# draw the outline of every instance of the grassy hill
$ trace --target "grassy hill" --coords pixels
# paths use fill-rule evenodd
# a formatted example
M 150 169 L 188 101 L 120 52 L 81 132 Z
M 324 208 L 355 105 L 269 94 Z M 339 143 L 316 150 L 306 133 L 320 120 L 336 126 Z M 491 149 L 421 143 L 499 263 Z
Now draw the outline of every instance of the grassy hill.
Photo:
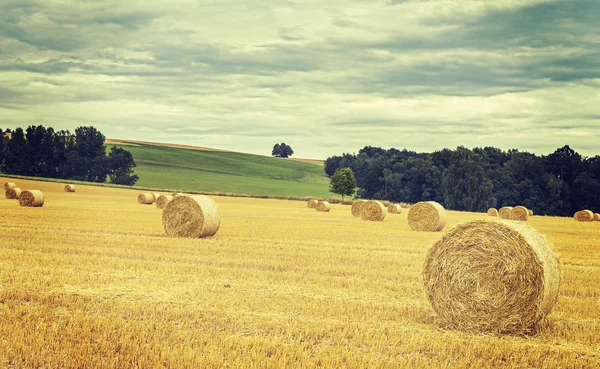
M 121 141 L 108 141 L 107 149 L 113 146 L 120 146 L 132 153 L 137 165 L 135 172 L 140 178 L 136 185 L 146 187 L 175 189 L 185 191 L 204 191 L 259 195 L 284 196 L 302 196 L 329 197 L 333 194 L 328 192 L 328 178 L 324 175 L 323 166 L 292 160 L 240 153 L 176 147 L 158 144 Z

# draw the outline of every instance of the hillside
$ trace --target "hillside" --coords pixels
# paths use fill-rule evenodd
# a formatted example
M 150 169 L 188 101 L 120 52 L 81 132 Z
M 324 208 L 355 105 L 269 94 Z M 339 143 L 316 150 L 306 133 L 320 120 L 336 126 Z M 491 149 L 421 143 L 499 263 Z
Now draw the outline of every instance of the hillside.
M 135 141 L 107 140 L 107 150 L 114 146 L 120 146 L 132 153 L 137 165 L 135 172 L 140 178 L 136 185 L 146 187 L 173 189 L 185 191 L 203 191 L 275 196 L 304 196 L 327 197 L 332 195 L 328 190 L 328 180 L 325 176 L 322 166 L 308 162 L 217 150 L 206 148 Z

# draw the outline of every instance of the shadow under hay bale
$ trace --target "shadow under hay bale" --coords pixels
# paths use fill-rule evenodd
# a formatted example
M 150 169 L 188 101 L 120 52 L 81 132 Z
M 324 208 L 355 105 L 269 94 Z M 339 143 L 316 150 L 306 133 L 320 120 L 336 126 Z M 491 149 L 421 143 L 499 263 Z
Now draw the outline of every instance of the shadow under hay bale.
M 430 231 L 428 232 L 440 231 L 446 226 L 446 210 L 439 203 L 432 201 L 420 202 L 412 206 L 411 207 L 408 212 L 408 223 L 412 230 L 419 231 Z
M 327 201 L 318 201 L 318 202 L 315 207 L 317 212 L 329 212 L 331 208 L 330 203 Z
M 169 201 L 163 211 L 162 218 L 163 227 L 167 235 L 173 237 L 178 237 L 201 238 L 215 235 L 219 229 L 220 225 L 220 214 L 217 205 L 214 200 L 209 197 L 201 195 L 194 196 L 178 196 Z
M 383 203 L 379 201 L 375 200 L 368 200 L 361 205 L 360 214 L 362 220 L 371 221 L 383 221 L 387 214 L 387 209 Z
M 27 190 L 20 193 L 18 198 L 20 206 L 29 207 L 42 207 L 44 204 L 44 197 L 42 192 L 37 190 Z

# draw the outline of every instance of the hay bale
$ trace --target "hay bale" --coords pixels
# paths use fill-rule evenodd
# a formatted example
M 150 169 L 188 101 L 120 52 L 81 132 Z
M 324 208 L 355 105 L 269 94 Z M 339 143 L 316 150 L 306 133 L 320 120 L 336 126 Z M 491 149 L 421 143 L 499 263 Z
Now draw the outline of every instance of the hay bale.
M 513 207 L 506 206 L 499 209 L 499 217 L 502 219 L 510 219 L 510 212 L 512 211 Z
M 164 209 L 168 203 L 169 202 L 174 198 L 174 196 L 166 195 L 160 195 L 156 201 L 156 205 L 158 209 Z
M 314 209 L 319 201 L 320 200 L 312 199 L 310 200 L 309 200 L 307 204 L 308 208 Z
M 432 201 L 420 202 L 414 205 L 409 209 L 408 216 L 408 223 L 412 230 L 419 231 L 440 231 L 445 227 L 447 218 L 446 211 L 443 206 L 436 202 Z
M 592 211 L 588 210 L 583 210 L 576 212 L 574 215 L 574 219 L 579 222 L 589 222 L 594 221 L 594 214 Z
M 20 188 L 16 187 L 11 187 L 13 188 L 9 188 L 5 191 L 5 195 L 6 199 L 18 199 L 18 198 L 22 191 Z
M 594 213 L 594 221 L 600 221 L 600 214 L 596 213 Z
M 44 204 L 44 197 L 42 192 L 38 190 L 25 190 L 27 191 L 22 191 L 18 198 L 20 206 L 29 207 L 42 207 Z
M 379 201 L 387 208 L 388 207 L 391 205 L 391 202 L 387 200 L 383 200 Z
M 456 226 L 447 234 L 433 245 L 427 255 L 423 273 L 425 287 L 428 297 L 442 324 L 450 328 L 471 331 L 480 331 L 498 333 L 519 333 L 527 331 L 548 314 L 557 301 L 561 276 L 558 258 L 551 245 L 540 233 L 522 223 L 514 222 L 476 220 Z
M 529 210 L 526 208 L 522 206 L 515 206 L 510 212 L 510 220 L 523 221 L 527 221 L 529 216 Z
M 154 194 L 150 193 L 142 193 L 138 195 L 138 204 L 144 204 L 149 205 L 154 203 Z
M 387 213 L 397 214 L 401 214 L 402 210 L 401 206 L 397 204 L 393 204 L 389 205 L 387 211 L 389 212 Z
M 361 205 L 360 213 L 362 220 L 373 221 L 383 221 L 385 218 L 387 213 L 387 209 L 383 203 L 379 201 L 373 200 L 368 200 Z
M 351 211 L 352 215 L 356 217 L 362 216 L 361 215 L 361 209 L 362 205 L 367 201 L 365 200 L 357 200 L 352 204 Z
M 167 235 L 173 237 L 182 237 L 201 238 L 215 235 L 220 227 L 220 215 L 217 204 L 209 197 L 200 195 L 194 196 L 178 196 L 169 201 L 163 211 L 162 218 L 163 226 Z
M 530 209 L 528 209 L 528 214 L 529 216 L 533 216 L 534 214 L 532 210 Z
M 10 189 L 11 188 L 15 188 L 16 186 L 16 184 L 12 182 L 6 182 L 4 185 L 4 190 L 6 191 Z
M 64 190 L 66 192 L 75 192 L 75 185 L 70 184 L 66 184 L 68 185 L 65 185 Z
M 158 198 L 160 195 L 160 193 L 152 193 L 152 194 L 154 198 L 153 202 L 154 201 L 155 202 Z
M 317 211 L 322 212 L 329 212 L 331 207 L 330 208 L 330 203 L 327 201 L 318 201 L 318 202 L 315 207 Z
M 488 216 L 497 217 L 499 216 L 499 214 L 498 210 L 494 208 L 490 208 L 489 210 L 488 208 L 487 214 Z

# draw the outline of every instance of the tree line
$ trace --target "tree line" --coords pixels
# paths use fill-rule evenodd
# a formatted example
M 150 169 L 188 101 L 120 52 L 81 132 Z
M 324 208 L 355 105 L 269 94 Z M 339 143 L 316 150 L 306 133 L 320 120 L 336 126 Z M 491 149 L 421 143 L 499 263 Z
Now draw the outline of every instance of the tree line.
M 101 183 L 106 181 L 108 176 L 111 183 L 126 185 L 133 185 L 139 178 L 132 170 L 136 166 L 132 155 L 129 151 L 113 146 L 107 155 L 105 143 L 105 136 L 94 127 L 78 127 L 74 134 L 64 130 L 56 131 L 52 127 L 46 128 L 40 125 L 28 127 L 24 130 L 20 128 L 4 130 L 0 129 L 0 172 L 7 174 L 67 179 Z
M 355 175 L 358 189 L 357 197 L 385 199 L 395 202 L 415 203 L 421 201 L 437 201 L 449 209 L 480 212 L 492 207 L 523 205 L 538 214 L 569 216 L 582 208 L 600 212 L 600 156 L 583 157 L 567 145 L 548 155 L 539 156 L 531 153 L 514 150 L 505 151 L 492 147 L 469 149 L 461 146 L 453 150 L 445 149 L 431 153 L 419 153 L 412 151 L 365 146 L 356 154 L 345 154 L 329 157 L 325 162 L 325 173 L 331 177 L 338 169 L 351 168 Z

